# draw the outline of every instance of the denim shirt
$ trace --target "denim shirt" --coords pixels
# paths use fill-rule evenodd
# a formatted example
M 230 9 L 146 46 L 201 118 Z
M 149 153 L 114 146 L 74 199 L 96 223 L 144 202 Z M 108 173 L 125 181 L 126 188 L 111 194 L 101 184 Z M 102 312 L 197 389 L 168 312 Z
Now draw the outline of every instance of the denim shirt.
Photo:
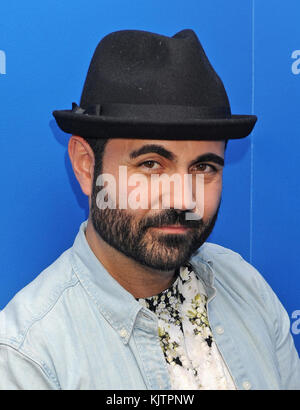
M 57 260 L 14 297 L 0 313 L 0 389 L 155 389 L 171 389 L 167 367 L 159 341 L 157 318 L 151 311 L 144 307 L 107 272 L 91 250 L 85 237 L 86 220 L 81 226 L 73 246 L 62 254 Z M 238 389 L 300 389 L 300 361 L 292 339 L 288 315 L 271 289 L 259 273 L 238 254 L 221 246 L 205 242 L 190 261 L 203 284 L 208 297 L 208 317 L 215 341 Z

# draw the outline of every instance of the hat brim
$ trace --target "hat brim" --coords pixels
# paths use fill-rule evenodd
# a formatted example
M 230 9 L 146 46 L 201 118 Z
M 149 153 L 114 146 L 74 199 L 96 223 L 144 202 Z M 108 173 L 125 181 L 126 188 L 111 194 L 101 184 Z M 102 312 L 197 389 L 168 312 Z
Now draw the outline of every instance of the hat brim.
M 151 139 L 176 140 L 214 140 L 237 139 L 243 138 L 249 135 L 253 129 L 257 120 L 256 115 L 233 115 L 229 118 L 203 119 L 178 119 L 170 121 L 139 119 L 91 115 L 74 113 L 72 110 L 57 110 L 52 112 L 60 129 L 67 133 L 84 137 L 95 138 L 128 138 Z

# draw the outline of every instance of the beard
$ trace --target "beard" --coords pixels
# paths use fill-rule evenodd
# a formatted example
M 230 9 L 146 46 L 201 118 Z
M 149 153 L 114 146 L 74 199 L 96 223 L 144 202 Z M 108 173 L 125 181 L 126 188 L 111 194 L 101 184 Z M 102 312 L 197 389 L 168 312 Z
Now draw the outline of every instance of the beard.
M 128 257 L 133 259 L 143 265 L 157 270 L 168 271 L 178 269 L 189 261 L 189 260 L 207 239 L 211 233 L 215 225 L 220 207 L 220 202 L 214 215 L 205 222 L 203 219 L 197 220 L 190 220 L 186 218 L 186 213 L 191 211 L 172 209 L 157 211 L 157 213 L 140 218 L 124 209 L 99 209 L 96 203 L 96 190 L 94 189 L 92 194 L 91 203 L 91 217 L 94 228 L 98 235 L 108 244 Z M 163 233 L 149 228 L 154 227 L 167 226 L 170 225 L 177 225 L 190 228 L 181 234 L 171 233 Z

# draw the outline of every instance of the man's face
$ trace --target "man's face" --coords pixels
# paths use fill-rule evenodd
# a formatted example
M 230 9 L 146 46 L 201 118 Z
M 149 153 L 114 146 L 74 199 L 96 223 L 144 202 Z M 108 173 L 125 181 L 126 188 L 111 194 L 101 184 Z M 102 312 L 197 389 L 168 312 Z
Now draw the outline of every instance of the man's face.
M 224 152 L 224 141 L 181 141 L 129 139 L 110 139 L 105 148 L 101 174 L 109 174 L 114 180 L 116 184 L 97 187 L 95 183 L 98 175 L 94 175 L 94 183 L 91 199 L 91 215 L 93 224 L 96 231 L 104 241 L 127 256 L 150 268 L 166 271 L 176 269 L 183 265 L 207 239 L 213 228 L 217 217 L 221 199 Z M 102 209 L 99 203 L 100 191 L 106 186 L 106 199 L 114 189 L 115 209 L 108 208 Z M 161 183 L 153 184 L 154 179 L 162 176 L 163 173 L 176 183 L 165 184 Z M 169 206 L 163 202 L 169 198 Z M 188 174 L 190 183 L 185 179 Z

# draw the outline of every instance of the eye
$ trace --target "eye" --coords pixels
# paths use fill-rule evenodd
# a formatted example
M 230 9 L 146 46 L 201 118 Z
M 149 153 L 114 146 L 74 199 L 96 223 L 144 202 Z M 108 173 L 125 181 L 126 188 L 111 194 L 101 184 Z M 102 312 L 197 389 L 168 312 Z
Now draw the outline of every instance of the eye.
M 195 172 L 208 173 L 210 173 L 217 172 L 217 168 L 214 166 L 210 164 L 204 163 L 198 163 L 193 166 L 191 170 Z
M 154 169 L 154 170 L 159 168 L 162 166 L 156 161 L 152 160 L 149 160 L 145 161 L 139 164 L 140 167 L 143 167 L 149 169 Z

